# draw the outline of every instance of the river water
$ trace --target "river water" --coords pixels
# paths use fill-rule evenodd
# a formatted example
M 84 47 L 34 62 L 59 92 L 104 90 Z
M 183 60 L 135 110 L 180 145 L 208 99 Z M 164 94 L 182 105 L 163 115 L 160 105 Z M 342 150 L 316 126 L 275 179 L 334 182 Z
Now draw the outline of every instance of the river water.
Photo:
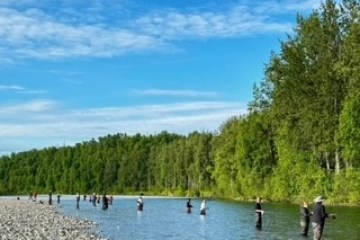
M 136 208 L 136 197 L 115 197 L 113 205 L 106 211 L 101 210 L 101 204 L 95 207 L 88 201 L 81 200 L 79 209 L 77 211 L 75 197 L 61 200 L 60 212 L 80 218 L 95 221 L 99 224 L 95 231 L 105 237 L 115 240 L 159 240 L 163 239 L 180 240 L 235 240 L 243 239 L 247 240 L 256 239 L 262 240 L 281 239 L 312 239 L 311 237 L 305 238 L 300 235 L 299 218 L 299 206 L 288 204 L 276 204 L 262 203 L 262 207 L 265 212 L 263 216 L 263 227 L 260 231 L 255 229 L 254 218 L 254 203 L 247 203 L 229 202 L 217 200 L 208 200 L 208 215 L 204 217 L 199 214 L 201 199 L 193 199 L 192 203 L 194 207 L 191 214 L 186 213 L 185 207 L 187 199 L 171 198 L 144 198 L 144 212 L 138 212 Z M 327 219 L 324 234 L 324 240 L 360 240 L 360 207 L 326 207 L 328 213 L 337 213 L 337 220 Z M 312 236 L 312 230 L 310 226 L 309 236 Z M 312 211 L 312 205 L 308 209 Z

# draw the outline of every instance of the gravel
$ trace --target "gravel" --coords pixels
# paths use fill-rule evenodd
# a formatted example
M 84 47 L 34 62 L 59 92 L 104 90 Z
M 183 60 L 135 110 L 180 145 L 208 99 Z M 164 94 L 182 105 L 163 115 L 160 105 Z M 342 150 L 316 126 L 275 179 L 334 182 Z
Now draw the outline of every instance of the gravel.
M 59 240 L 71 240 L 75 239 L 82 240 L 100 240 L 104 239 L 92 232 L 92 228 L 96 225 L 92 222 L 87 220 L 81 220 L 68 216 L 63 215 L 58 212 L 56 206 L 50 205 L 46 203 L 42 204 L 36 202 L 17 200 L 0 200 L 0 240 L 27 240 L 31 239 L 36 240 L 54 239 Z

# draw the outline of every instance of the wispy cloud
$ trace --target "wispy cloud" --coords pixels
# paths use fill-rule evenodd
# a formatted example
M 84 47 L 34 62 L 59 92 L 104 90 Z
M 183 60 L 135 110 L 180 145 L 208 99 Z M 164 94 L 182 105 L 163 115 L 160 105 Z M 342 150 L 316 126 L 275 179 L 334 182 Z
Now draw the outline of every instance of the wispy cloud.
M 135 33 L 125 29 L 113 29 L 95 26 L 86 25 L 74 26 L 62 23 L 43 13 L 25 12 L 9 9 L 0 9 L 0 45 L 8 46 L 9 52 L 1 52 L 2 55 L 9 56 L 11 53 L 20 58 L 53 59 L 73 57 L 111 57 L 129 52 L 135 52 L 141 50 L 149 50 L 160 47 L 161 41 L 157 40 L 150 36 Z
M 0 92 L 13 92 L 23 94 L 43 94 L 47 92 L 43 90 L 34 90 L 28 89 L 22 86 L 16 85 L 0 85 Z
M 168 40 L 188 38 L 218 38 L 239 37 L 257 34 L 263 34 L 272 32 L 285 32 L 291 30 L 291 23 L 286 23 L 276 22 L 269 17 L 271 16 L 264 14 L 257 14 L 253 10 L 246 6 L 238 6 L 224 13 L 220 12 L 204 12 L 200 13 L 196 12 L 188 13 L 184 13 L 176 11 L 153 13 L 147 16 L 141 18 L 136 21 L 136 25 L 141 26 L 140 30 L 146 34 Z
M 16 59 L 56 59 L 90 57 L 113 57 L 129 53 L 155 51 L 163 51 L 169 48 L 173 50 L 177 40 L 183 39 L 243 37 L 248 35 L 290 31 L 291 23 L 276 20 L 276 14 L 281 14 L 288 11 L 308 10 L 319 4 L 320 1 L 256 1 L 252 4 L 238 4 L 231 6 L 226 10 L 214 10 L 202 11 L 191 9 L 170 9 L 150 10 L 146 13 L 133 19 L 127 17 L 120 22 L 106 21 L 99 16 L 93 21 L 83 20 L 81 12 L 71 7 L 71 3 L 59 5 L 65 9 L 55 13 L 44 6 L 37 8 L 36 3 L 29 0 L 17 1 L 6 0 L 0 10 L 0 54 L 2 63 Z M 110 16 L 115 15 L 115 10 L 97 0 L 92 9 L 107 9 L 106 14 Z M 64 16 L 62 12 L 73 12 L 75 21 L 64 20 L 69 18 Z M 33 6 L 26 9 L 11 7 L 22 4 Z
M 270 1 L 264 1 L 260 4 L 257 4 L 253 9 L 255 13 L 260 14 L 268 14 L 266 15 L 275 14 L 279 14 L 291 12 L 307 12 L 310 10 L 315 9 L 319 7 L 322 1 L 316 0 L 295 0 L 277 1 L 274 0 Z
M 0 2 L 0 6 L 19 6 L 23 5 L 32 4 L 36 2 L 37 1 L 31 0 L 1 0 Z
M 154 134 L 165 130 L 182 134 L 186 134 L 194 130 L 216 131 L 219 125 L 231 116 L 242 114 L 246 113 L 246 105 L 233 102 L 218 102 L 214 101 L 178 103 L 169 104 L 147 105 L 128 107 L 119 107 L 88 109 L 81 109 L 65 110 L 61 108 L 59 103 L 48 100 L 39 100 L 26 103 L 0 106 L 0 139 L 16 139 L 20 142 L 30 141 L 35 138 L 38 143 L 35 147 L 42 147 L 49 146 L 49 139 L 51 145 L 57 144 L 82 142 L 98 136 L 103 136 L 107 134 L 114 134 L 119 132 L 131 134 L 139 133 L 146 134 Z
M 35 100 L 33 101 L 24 103 L 16 104 L 8 104 L 0 106 L 0 119 L 3 118 L 7 119 L 9 118 L 13 118 L 14 116 L 19 119 L 23 120 L 27 117 L 24 115 L 31 113 L 40 113 L 48 111 L 55 109 L 55 108 L 58 104 L 57 102 L 49 100 Z
M 159 96 L 188 97 L 216 97 L 220 95 L 218 92 L 203 91 L 185 90 L 175 90 L 155 89 L 148 89 L 142 90 L 136 89 L 138 90 L 133 90 L 132 93 L 136 95 L 147 96 Z
M 0 85 L 0 91 L 20 91 L 25 90 L 25 88 L 17 85 Z

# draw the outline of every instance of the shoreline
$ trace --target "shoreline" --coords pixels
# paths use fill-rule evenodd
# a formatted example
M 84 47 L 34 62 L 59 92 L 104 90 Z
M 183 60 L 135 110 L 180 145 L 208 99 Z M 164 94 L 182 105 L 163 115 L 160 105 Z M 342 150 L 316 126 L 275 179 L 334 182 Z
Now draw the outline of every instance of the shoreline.
M 69 240 L 73 239 L 86 240 L 102 240 L 107 239 L 97 235 L 94 232 L 95 223 L 87 220 L 82 220 L 66 215 L 60 213 L 57 209 L 56 205 L 48 205 L 47 202 L 43 204 L 26 200 L 16 200 L 16 198 L 8 199 L 4 199 L 0 198 L 0 235 L 2 240 L 20 239 L 54 239 Z
M 149 199 L 189 199 L 187 198 L 196 199 L 217 199 L 223 201 L 237 202 L 244 203 L 252 203 L 256 202 L 256 199 L 249 199 L 241 197 L 237 197 L 233 198 L 229 197 L 209 196 L 195 197 L 197 196 L 180 196 L 172 195 L 174 196 L 164 195 L 146 195 L 146 192 L 142 197 Z M 355 204 L 345 203 L 333 202 L 331 198 L 326 199 L 326 205 L 333 207 L 360 207 L 360 202 Z M 0 201 L 7 200 L 16 201 L 17 197 L 19 197 L 21 201 L 27 201 L 30 197 L 27 195 L 0 195 Z M 282 201 L 278 202 L 269 200 L 263 197 L 262 201 L 263 203 L 278 204 L 287 204 L 298 205 L 302 203 L 300 202 Z M 115 200 L 118 199 L 136 199 L 140 195 L 128 195 L 114 194 L 113 196 Z M 37 197 L 37 202 L 42 201 L 47 205 L 48 200 L 49 196 L 46 194 L 39 194 Z M 68 200 L 75 199 L 76 195 L 69 194 L 61 195 L 61 200 Z M 52 196 L 52 200 L 55 206 L 56 201 L 57 197 L 55 192 Z M 308 203 L 313 203 L 313 200 L 307 200 Z M 80 195 L 82 200 L 83 195 Z M 87 199 L 88 197 L 91 195 L 87 195 Z M 110 196 L 108 193 L 107 196 Z
M 142 196 L 148 199 L 162 199 L 160 198 L 167 199 L 186 199 L 191 198 L 193 199 L 198 198 L 202 198 L 200 197 L 191 197 L 171 196 L 166 196 L 158 195 L 160 196 L 152 195 L 144 195 Z M 3 195 L 5 196 L 0 196 L 0 201 L 5 200 L 9 200 L 14 201 L 19 197 L 21 201 L 28 201 L 29 197 L 30 196 L 24 195 Z M 136 199 L 140 196 L 138 195 L 111 195 L 116 199 Z M 37 195 L 37 202 L 42 201 L 47 204 L 49 197 L 48 195 L 44 194 L 41 194 Z M 68 194 L 63 194 L 65 195 L 61 195 L 61 200 L 69 200 L 76 199 L 76 195 Z M 55 204 L 57 199 L 57 195 L 53 193 L 52 198 L 52 200 L 55 206 Z M 82 201 L 84 195 L 80 195 Z M 86 195 L 88 200 L 90 195 Z M 212 197 L 203 197 L 206 198 L 210 198 Z M 108 197 L 111 194 L 107 194 Z M 213 197 L 214 200 L 216 198 L 214 197 Z

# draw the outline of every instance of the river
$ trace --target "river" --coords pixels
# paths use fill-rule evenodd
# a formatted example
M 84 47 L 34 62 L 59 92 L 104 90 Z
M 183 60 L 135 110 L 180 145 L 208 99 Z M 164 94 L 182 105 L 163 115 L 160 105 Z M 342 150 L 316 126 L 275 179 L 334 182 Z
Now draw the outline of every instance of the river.
M 180 240 L 237 240 L 242 239 L 246 240 L 257 239 L 261 240 L 282 239 L 307 239 L 300 235 L 299 218 L 299 206 L 290 204 L 278 204 L 262 203 L 262 207 L 265 212 L 263 216 L 263 227 L 260 231 L 255 229 L 254 222 L 254 203 L 248 203 L 230 202 L 218 200 L 208 200 L 208 215 L 204 217 L 199 214 L 200 199 L 193 199 L 192 203 L 194 207 L 191 214 L 186 213 L 185 207 L 187 199 L 175 198 L 145 198 L 144 211 L 139 213 L 136 208 L 136 197 L 115 197 L 114 202 L 107 211 L 101 210 L 101 205 L 94 207 L 87 201 L 80 200 L 80 210 L 76 209 L 75 197 L 63 199 L 61 203 L 60 211 L 78 218 L 88 219 L 99 223 L 95 230 L 103 236 L 113 240 L 159 240 L 163 239 Z M 328 213 L 336 213 L 337 219 L 327 219 L 324 234 L 324 240 L 360 240 L 360 207 L 326 207 Z M 310 226 L 309 236 L 312 236 L 312 230 Z M 310 212 L 313 206 L 309 206 Z

